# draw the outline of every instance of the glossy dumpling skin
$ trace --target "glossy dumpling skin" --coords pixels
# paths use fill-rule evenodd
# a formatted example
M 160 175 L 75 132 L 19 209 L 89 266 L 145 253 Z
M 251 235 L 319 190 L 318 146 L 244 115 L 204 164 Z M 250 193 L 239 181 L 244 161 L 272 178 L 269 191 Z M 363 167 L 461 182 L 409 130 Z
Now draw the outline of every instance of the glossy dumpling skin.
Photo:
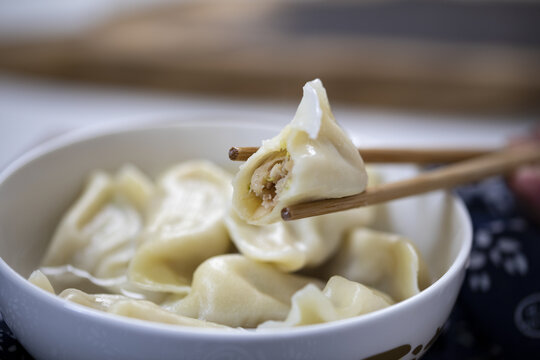
M 193 277 L 192 288 L 189 294 L 182 299 L 163 306 L 169 310 L 182 315 L 234 327 L 243 327 L 252 328 L 267 320 L 284 320 L 289 311 L 291 298 L 294 293 L 308 284 L 320 285 L 320 281 L 310 278 L 281 272 L 271 265 L 253 261 L 239 254 L 231 254 L 210 258 L 198 267 Z
M 115 279 L 108 282 L 110 291 L 126 285 L 126 270 L 138 244 L 140 232 L 144 224 L 144 210 L 151 200 L 154 193 L 153 183 L 134 166 L 125 166 L 113 175 L 98 170 L 91 176 L 81 196 L 61 220 L 42 262 L 44 273 L 48 270 L 59 278 L 78 278 L 69 268 L 74 268 L 87 274 L 88 279 Z
M 137 319 L 163 323 L 195 327 L 201 327 L 227 329 L 227 327 L 209 322 L 190 318 L 166 311 L 154 303 L 149 301 L 132 299 L 123 295 L 113 294 L 89 294 L 77 289 L 69 288 L 61 292 L 58 297 L 77 304 L 97 310 L 113 314 Z M 41 271 L 36 270 L 29 277 L 29 282 L 54 295 L 55 292 L 48 278 Z
M 429 285 L 430 281 L 428 272 L 420 253 L 409 240 L 399 235 L 372 230 L 365 228 L 358 228 L 351 232 L 345 240 L 336 255 L 329 260 L 322 268 L 318 269 L 319 276 L 328 277 L 335 275 L 339 275 L 356 282 L 375 288 L 388 294 L 396 301 L 402 301 L 416 294 Z
M 304 87 L 304 95 L 293 120 L 274 138 L 264 141 L 259 150 L 242 165 L 233 182 L 233 207 L 241 218 L 249 223 L 259 225 L 272 223 L 280 220 L 281 209 L 286 206 L 306 201 L 324 198 L 337 198 L 364 192 L 367 182 L 367 174 L 362 160 L 356 147 L 336 122 L 330 108 L 325 89 L 319 79 L 307 83 Z
M 55 294 L 55 291 L 52 285 L 47 277 L 40 270 L 36 270 L 31 273 L 31 274 L 28 279 L 29 282 L 50 293 Z
M 67 289 L 58 295 L 61 298 L 81 305 L 112 314 L 143 320 L 171 324 L 194 327 L 214 328 L 227 329 L 227 327 L 217 324 L 187 317 L 165 310 L 150 301 L 142 300 L 135 300 L 121 295 L 101 294 L 88 294 L 76 289 Z
M 292 298 L 292 306 L 287 318 L 283 321 L 269 321 L 262 324 L 257 328 L 273 328 L 290 327 L 323 323 L 357 316 L 387 307 L 394 303 L 392 299 L 387 295 L 381 292 L 363 285 L 359 283 L 351 281 L 339 276 L 332 276 L 322 291 L 318 288 L 312 285 L 308 285 L 294 294 Z
M 232 240 L 240 252 L 247 257 L 255 260 L 274 264 L 282 270 L 290 272 L 306 268 L 312 268 L 321 264 L 334 254 L 344 237 L 351 229 L 361 226 L 369 226 L 374 222 L 379 211 L 379 206 L 369 206 L 349 210 L 341 212 L 287 222 L 281 221 L 266 225 L 255 225 L 249 224 L 240 218 L 234 209 L 230 210 L 225 218 L 225 222 Z M 369 169 L 369 186 L 376 185 L 381 181 L 375 172 Z
M 226 218 L 226 224 L 232 240 L 240 252 L 247 257 L 255 260 L 274 264 L 282 270 L 290 272 L 305 268 L 309 268 L 317 266 L 324 262 L 336 251 L 347 231 L 354 227 L 367 225 L 372 222 L 374 209 L 360 208 L 337 213 L 308 218 L 289 222 L 278 222 L 267 225 L 258 226 L 249 224 L 242 220 L 232 208 Z
M 189 292 L 192 275 L 199 264 L 208 258 L 229 251 L 231 244 L 223 220 L 232 192 L 230 175 L 219 167 L 207 161 L 190 161 L 179 165 L 169 170 L 158 180 L 157 185 L 161 195 L 148 214 L 148 221 L 142 236 L 143 242 L 134 255 L 129 268 L 129 279 L 146 290 L 182 293 Z

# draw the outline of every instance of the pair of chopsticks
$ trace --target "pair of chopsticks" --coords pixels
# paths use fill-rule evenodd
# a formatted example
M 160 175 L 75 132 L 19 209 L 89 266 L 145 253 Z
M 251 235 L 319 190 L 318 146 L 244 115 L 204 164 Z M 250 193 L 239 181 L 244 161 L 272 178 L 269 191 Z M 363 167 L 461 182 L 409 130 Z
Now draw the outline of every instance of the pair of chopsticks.
M 395 163 L 399 162 L 424 163 L 435 163 L 458 162 L 430 171 L 424 172 L 414 178 L 372 187 L 362 193 L 341 198 L 318 200 L 289 206 L 282 209 L 281 214 L 283 220 L 293 220 L 335 212 L 384 202 L 440 189 L 449 188 L 462 184 L 479 180 L 491 176 L 509 173 L 521 166 L 532 163 L 540 162 L 540 144 L 525 144 L 494 151 L 471 149 L 376 149 L 359 149 L 365 162 L 378 162 Z M 229 152 L 229 159 L 234 160 L 247 160 L 258 148 L 248 147 L 232 147 Z
M 397 148 L 387 149 L 366 148 L 362 149 L 358 149 L 364 161 L 371 163 L 412 163 L 423 164 L 446 163 L 460 161 L 490 153 L 493 150 L 479 149 L 425 149 Z M 258 150 L 258 147 L 232 147 L 229 151 L 229 159 L 235 161 L 245 161 Z

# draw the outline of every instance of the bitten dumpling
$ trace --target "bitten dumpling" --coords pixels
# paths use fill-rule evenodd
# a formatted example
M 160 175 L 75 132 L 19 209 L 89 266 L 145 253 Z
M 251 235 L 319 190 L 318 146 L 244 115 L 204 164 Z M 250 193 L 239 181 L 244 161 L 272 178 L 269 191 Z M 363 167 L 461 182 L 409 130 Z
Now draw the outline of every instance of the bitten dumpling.
M 274 138 L 264 141 L 259 150 L 242 165 L 233 182 L 233 207 L 241 218 L 251 224 L 260 225 L 279 221 L 281 208 L 297 203 L 324 198 L 338 198 L 363 192 L 367 184 L 367 175 L 363 161 L 356 147 L 336 122 L 330 108 L 325 89 L 319 79 L 306 83 L 303 89 L 304 94 L 293 120 Z
M 411 242 L 402 236 L 363 228 L 358 228 L 351 232 L 345 240 L 336 255 L 318 271 L 318 275 L 326 278 L 336 274 L 356 282 L 372 287 L 390 295 L 396 301 L 402 301 L 416 294 L 429 285 L 429 276 L 421 255 Z
M 254 261 L 237 254 L 217 256 L 209 259 L 198 267 L 193 277 L 192 289 L 186 297 L 169 305 L 163 304 L 164 308 L 182 315 L 234 327 L 243 327 L 252 328 L 267 320 L 283 320 L 288 315 L 292 295 L 297 291 L 310 283 L 320 285 L 318 280 L 306 277 L 281 272 L 273 266 Z
M 144 210 L 154 194 L 154 184 L 134 166 L 125 166 L 112 176 L 100 170 L 92 175 L 81 196 L 63 218 L 57 228 L 52 241 L 42 262 L 44 274 L 53 274 L 64 286 L 80 278 L 77 274 L 84 274 L 86 279 L 94 280 L 97 285 L 113 290 L 127 286 L 126 273 L 128 264 L 135 252 L 139 240 L 139 235 L 144 225 Z
M 148 216 L 148 222 L 142 235 L 143 243 L 137 250 L 130 264 L 129 271 L 129 279 L 146 290 L 182 293 L 188 293 L 193 273 L 199 264 L 210 257 L 228 252 L 231 245 L 223 220 L 231 195 L 231 175 L 213 163 L 206 161 L 189 161 L 181 164 L 167 171 L 157 182 L 157 186 L 162 195 Z
M 381 292 L 363 285 L 359 283 L 351 281 L 339 276 L 332 276 L 322 291 L 313 285 L 308 285 L 293 295 L 291 309 L 285 321 L 269 321 L 262 324 L 257 328 L 277 328 L 316 324 L 354 317 L 387 307 L 394 303 L 389 296 Z

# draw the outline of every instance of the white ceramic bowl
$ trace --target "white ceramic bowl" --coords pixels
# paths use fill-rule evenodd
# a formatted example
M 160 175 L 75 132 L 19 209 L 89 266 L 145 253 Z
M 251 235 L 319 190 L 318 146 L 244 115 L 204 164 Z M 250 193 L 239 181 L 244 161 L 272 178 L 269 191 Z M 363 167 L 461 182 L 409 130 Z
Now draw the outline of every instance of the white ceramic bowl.
M 105 314 L 58 298 L 30 284 L 25 278 L 38 266 L 41 257 L 62 214 L 75 199 L 90 171 L 97 168 L 112 170 L 127 162 L 133 163 L 151 175 L 155 175 L 174 163 L 193 158 L 207 158 L 227 168 L 238 166 L 227 159 L 228 148 L 233 145 L 257 145 L 263 139 L 273 136 L 278 130 L 243 124 L 230 125 L 200 123 L 105 130 L 68 135 L 38 147 L 9 166 L 0 176 L 0 304 L 5 320 L 21 342 L 36 359 L 131 359 L 365 359 L 414 359 L 423 354 L 447 319 L 462 283 L 471 244 L 471 225 L 468 215 L 461 202 L 443 191 L 389 203 L 387 216 L 380 219 L 379 227 L 405 235 L 413 239 L 425 257 L 435 282 L 420 294 L 388 308 L 356 318 L 275 332 L 238 331 L 233 333 L 214 330 L 189 328 L 148 322 Z M 405 166 L 380 168 L 383 178 L 389 180 L 412 175 L 415 169 Z

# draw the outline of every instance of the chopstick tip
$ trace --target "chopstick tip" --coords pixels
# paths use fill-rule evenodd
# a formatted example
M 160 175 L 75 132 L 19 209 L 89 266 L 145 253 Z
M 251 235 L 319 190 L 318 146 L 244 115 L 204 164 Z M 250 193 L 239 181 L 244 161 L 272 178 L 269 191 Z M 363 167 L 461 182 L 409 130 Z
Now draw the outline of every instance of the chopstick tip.
M 236 161 L 239 154 L 239 149 L 236 147 L 231 147 L 229 150 L 229 159 L 234 161 L 235 159 Z
M 289 221 L 291 219 L 292 215 L 289 208 L 287 207 L 286 207 L 281 210 L 281 216 L 284 221 Z

